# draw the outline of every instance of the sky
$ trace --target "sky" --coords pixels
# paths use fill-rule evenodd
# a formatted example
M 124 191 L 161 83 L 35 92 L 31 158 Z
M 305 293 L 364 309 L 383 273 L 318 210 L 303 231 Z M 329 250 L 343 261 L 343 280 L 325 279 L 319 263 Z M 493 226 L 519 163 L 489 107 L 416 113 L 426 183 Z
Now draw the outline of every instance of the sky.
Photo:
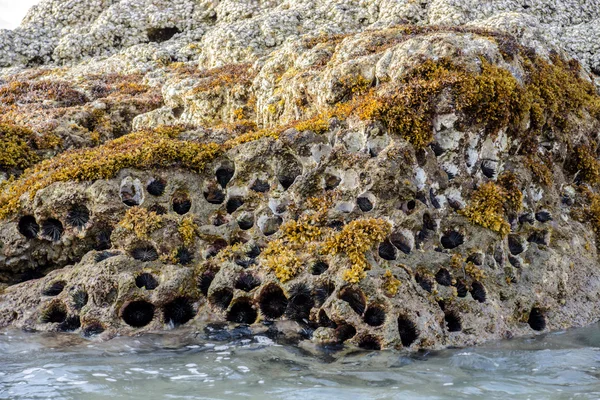
M 30 7 L 40 2 L 40 0 L 0 0 L 0 29 L 13 29 L 18 26 Z

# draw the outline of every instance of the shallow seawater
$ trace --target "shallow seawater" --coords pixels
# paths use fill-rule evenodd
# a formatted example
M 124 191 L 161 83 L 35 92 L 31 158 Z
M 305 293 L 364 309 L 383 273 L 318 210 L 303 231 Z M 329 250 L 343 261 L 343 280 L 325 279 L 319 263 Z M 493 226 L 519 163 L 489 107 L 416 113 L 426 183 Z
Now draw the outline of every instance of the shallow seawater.
M 266 337 L 217 342 L 204 339 L 188 339 L 184 342 L 174 334 L 152 335 L 136 338 L 118 338 L 105 342 L 90 341 L 69 335 L 54 335 L 11 331 L 0 334 L 0 399 L 287 399 L 474 399 L 600 399 L 600 324 L 591 327 L 530 338 L 499 342 L 476 348 L 457 349 L 410 355 L 398 352 L 314 352 L 295 346 L 278 345 Z

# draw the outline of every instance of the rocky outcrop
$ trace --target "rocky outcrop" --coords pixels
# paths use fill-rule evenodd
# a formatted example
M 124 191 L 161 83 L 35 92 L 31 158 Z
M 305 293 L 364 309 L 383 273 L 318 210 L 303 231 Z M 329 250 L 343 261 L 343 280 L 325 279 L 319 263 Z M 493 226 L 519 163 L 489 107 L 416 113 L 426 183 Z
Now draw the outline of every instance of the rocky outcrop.
M 0 160 L 5 179 L 0 196 L 0 283 L 0 325 L 32 330 L 77 332 L 105 338 L 188 326 L 198 329 L 245 326 L 245 332 L 289 336 L 328 345 L 346 343 L 365 348 L 440 348 L 584 325 L 598 320 L 600 288 L 596 233 L 600 227 L 598 143 L 600 97 L 594 84 L 594 50 L 578 48 L 568 33 L 592 24 L 600 15 L 592 2 L 565 10 L 510 2 L 413 2 L 386 4 L 251 3 L 239 14 L 239 3 L 141 2 L 97 2 L 69 18 L 53 10 L 58 2 L 43 2 L 12 35 L 23 35 L 47 25 L 48 35 L 33 34 L 27 45 L 38 49 L 42 66 L 18 67 L 26 58 L 17 41 L 0 53 L 13 66 L 2 71 L 0 137 L 8 150 Z

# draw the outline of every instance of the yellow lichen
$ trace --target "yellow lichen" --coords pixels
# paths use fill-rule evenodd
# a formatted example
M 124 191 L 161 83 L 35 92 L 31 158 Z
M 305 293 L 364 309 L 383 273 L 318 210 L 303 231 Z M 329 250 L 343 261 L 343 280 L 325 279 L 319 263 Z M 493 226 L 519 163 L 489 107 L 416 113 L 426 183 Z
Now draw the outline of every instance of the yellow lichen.
M 285 282 L 296 276 L 300 271 L 302 267 L 302 263 L 296 252 L 287 246 L 282 239 L 278 239 L 270 242 L 262 253 L 262 264 L 273 271 L 280 281 Z
M 178 226 L 178 232 L 183 242 L 186 247 L 191 247 L 194 243 L 195 239 L 198 234 L 198 226 L 194 221 L 192 217 L 184 217 L 180 222 Z
M 488 182 L 480 186 L 473 194 L 469 204 L 465 209 L 460 212 L 473 223 L 477 224 L 489 229 L 497 232 L 504 236 L 510 232 L 510 226 L 504 217 L 505 208 L 505 203 L 507 200 L 505 189 L 497 185 L 492 182 Z
M 390 270 L 387 270 L 382 278 L 382 288 L 386 296 L 391 297 L 395 296 L 398 293 L 399 287 L 401 284 L 400 280 L 394 277 Z
M 475 265 L 471 262 L 467 262 L 464 268 L 467 275 L 472 277 L 473 279 L 478 281 L 482 280 L 485 276 L 485 275 L 484 271 Z
M 584 181 L 593 184 L 600 182 L 600 164 L 591 149 L 586 145 L 580 145 L 575 148 L 575 165 L 579 175 Z
M 160 228 L 162 221 L 162 217 L 154 212 L 142 207 L 137 206 L 128 209 L 123 218 L 119 223 L 119 226 L 131 231 L 140 239 L 147 239 L 151 233 Z
M 33 139 L 33 133 L 30 129 L 13 125 L 0 124 L 0 147 L 3 149 L 0 152 L 0 170 L 24 169 L 39 161 L 39 157 L 31 147 Z

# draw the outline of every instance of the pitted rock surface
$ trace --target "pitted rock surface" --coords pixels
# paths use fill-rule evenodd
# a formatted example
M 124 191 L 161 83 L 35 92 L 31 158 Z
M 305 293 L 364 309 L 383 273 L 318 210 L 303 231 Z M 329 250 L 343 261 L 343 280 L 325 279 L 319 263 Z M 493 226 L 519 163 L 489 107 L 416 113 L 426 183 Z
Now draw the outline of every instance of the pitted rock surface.
M 596 234 L 600 229 L 598 134 L 600 127 L 600 97 L 594 84 L 600 64 L 597 29 L 600 3 L 592 1 L 492 2 L 465 1 L 335 2 L 59 1 L 41 1 L 15 31 L 0 31 L 0 137 L 7 150 L 0 162 L 2 177 L 0 200 L 0 327 L 12 326 L 29 330 L 72 332 L 102 338 L 187 327 L 193 330 L 245 326 L 247 332 L 289 337 L 325 345 L 346 343 L 366 349 L 436 349 L 586 325 L 600 319 L 600 282 Z

